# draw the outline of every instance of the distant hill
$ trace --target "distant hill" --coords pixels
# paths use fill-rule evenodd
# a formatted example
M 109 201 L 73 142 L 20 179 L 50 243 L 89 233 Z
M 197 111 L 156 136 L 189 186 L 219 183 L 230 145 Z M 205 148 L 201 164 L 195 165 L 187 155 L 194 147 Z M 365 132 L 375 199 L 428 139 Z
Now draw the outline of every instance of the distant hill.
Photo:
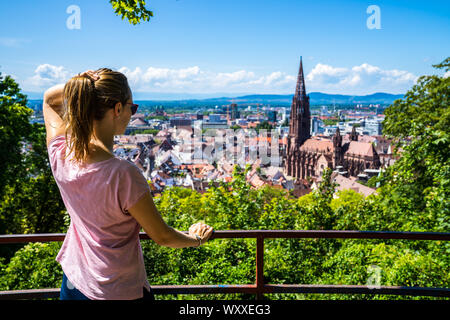
M 310 100 L 310 104 L 353 104 L 357 103 L 372 104 L 392 104 L 395 100 L 403 98 L 403 95 L 390 94 L 386 93 L 376 93 L 369 95 L 360 96 L 350 95 L 328 94 L 317 92 L 312 92 L 309 94 Z M 247 95 L 230 99 L 237 103 L 245 102 L 250 103 L 277 103 L 290 104 L 292 101 L 293 95 Z M 226 98 L 217 98 L 219 100 Z
M 317 92 L 312 92 L 309 94 L 310 100 L 310 104 L 314 105 L 325 104 L 385 104 L 383 105 L 392 104 L 395 100 L 403 98 L 402 94 L 377 93 L 362 96 L 348 95 L 328 94 Z M 242 104 L 250 103 L 271 104 L 289 105 L 292 103 L 293 95 L 283 95 L 261 94 L 255 94 L 251 95 L 247 95 L 234 97 L 224 97 L 196 99 L 180 99 L 175 101 L 185 104 L 194 104 L 198 103 L 215 104 L 220 105 L 233 103 Z M 171 102 L 176 102 L 172 100 Z
M 203 103 L 212 104 L 229 104 L 233 102 L 239 104 L 251 103 L 272 104 L 290 105 L 292 101 L 293 95 L 256 94 L 233 97 L 232 95 L 219 97 L 211 97 L 207 95 L 185 94 L 152 94 L 152 98 L 148 98 L 146 94 L 136 93 L 134 96 L 135 100 L 157 102 L 164 102 L 188 104 L 199 104 Z M 329 94 L 318 92 L 309 92 L 310 104 L 314 105 L 325 104 L 356 104 L 360 103 L 365 104 L 392 104 L 395 100 L 403 98 L 402 94 L 377 93 L 366 95 L 351 95 Z M 43 94 L 32 92 L 25 92 L 29 99 L 42 99 Z
M 310 95 L 310 102 L 314 104 L 325 103 L 357 103 L 390 104 L 394 102 L 395 100 L 403 98 L 404 94 L 397 94 L 381 93 L 381 92 L 368 95 L 359 96 L 345 95 L 340 95 L 326 94 L 318 92 L 311 92 Z

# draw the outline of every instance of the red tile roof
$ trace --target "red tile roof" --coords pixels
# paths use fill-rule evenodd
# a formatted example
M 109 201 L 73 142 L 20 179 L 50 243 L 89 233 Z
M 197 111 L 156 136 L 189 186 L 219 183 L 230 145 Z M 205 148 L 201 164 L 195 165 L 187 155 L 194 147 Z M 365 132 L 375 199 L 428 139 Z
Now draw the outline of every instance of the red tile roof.
M 332 152 L 334 151 L 333 142 L 330 140 L 307 139 L 300 148 L 300 150 L 304 151 L 319 152 L 326 152 L 324 153 Z
M 348 154 L 352 154 L 364 156 L 368 156 L 373 157 L 375 152 L 372 144 L 368 142 L 351 141 L 348 149 L 346 153 Z

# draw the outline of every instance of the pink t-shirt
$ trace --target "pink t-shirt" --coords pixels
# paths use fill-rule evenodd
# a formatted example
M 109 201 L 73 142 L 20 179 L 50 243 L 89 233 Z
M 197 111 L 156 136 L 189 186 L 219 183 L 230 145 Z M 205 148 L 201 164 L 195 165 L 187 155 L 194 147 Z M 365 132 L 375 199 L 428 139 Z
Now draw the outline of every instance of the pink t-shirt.
M 139 239 L 140 225 L 126 210 L 131 207 L 146 193 L 150 191 L 149 185 L 138 167 L 125 159 L 113 158 L 91 164 L 78 165 L 71 161 L 72 154 L 64 160 L 66 152 L 66 141 L 64 135 L 54 137 L 47 146 L 52 171 L 67 210 L 71 218 L 71 222 L 61 249 L 56 258 L 70 282 L 89 299 L 114 300 L 137 299 L 143 297 L 143 287 L 150 289 L 145 269 L 142 251 Z

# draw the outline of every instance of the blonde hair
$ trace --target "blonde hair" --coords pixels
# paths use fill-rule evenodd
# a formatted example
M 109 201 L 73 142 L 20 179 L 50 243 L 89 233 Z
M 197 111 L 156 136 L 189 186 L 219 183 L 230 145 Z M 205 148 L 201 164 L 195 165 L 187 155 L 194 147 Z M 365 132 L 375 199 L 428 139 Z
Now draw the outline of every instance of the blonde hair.
M 71 158 L 78 162 L 83 162 L 86 158 L 89 152 L 89 143 L 93 134 L 93 120 L 102 120 L 108 110 L 114 108 L 117 102 L 124 104 L 131 98 L 131 93 L 126 76 L 119 72 L 106 68 L 102 68 L 95 71 L 100 77 L 95 81 L 87 76 L 82 76 L 78 75 L 73 77 L 65 84 L 63 93 L 64 109 L 64 114 L 63 119 L 66 125 L 65 137 L 68 142 L 68 132 L 71 132 L 70 136 L 69 151 L 66 157 L 73 152 L 75 157 Z

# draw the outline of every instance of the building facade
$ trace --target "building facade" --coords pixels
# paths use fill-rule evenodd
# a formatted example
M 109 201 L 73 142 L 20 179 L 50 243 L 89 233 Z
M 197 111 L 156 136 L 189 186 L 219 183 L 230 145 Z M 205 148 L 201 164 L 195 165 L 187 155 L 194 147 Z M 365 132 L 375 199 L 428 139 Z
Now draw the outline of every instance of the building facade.
M 297 179 L 305 179 L 308 177 L 320 177 L 325 168 L 330 168 L 338 171 L 347 176 L 357 176 L 364 173 L 365 169 L 378 169 L 380 166 L 380 159 L 372 143 L 358 141 L 358 135 L 354 126 L 349 141 L 344 144 L 338 127 L 331 140 L 322 138 L 311 138 L 311 117 L 310 112 L 309 97 L 306 93 L 305 81 L 303 72 L 302 59 L 300 59 L 300 65 L 295 93 L 292 101 L 289 125 L 289 132 L 287 140 L 287 147 L 284 162 L 284 170 L 287 175 Z

